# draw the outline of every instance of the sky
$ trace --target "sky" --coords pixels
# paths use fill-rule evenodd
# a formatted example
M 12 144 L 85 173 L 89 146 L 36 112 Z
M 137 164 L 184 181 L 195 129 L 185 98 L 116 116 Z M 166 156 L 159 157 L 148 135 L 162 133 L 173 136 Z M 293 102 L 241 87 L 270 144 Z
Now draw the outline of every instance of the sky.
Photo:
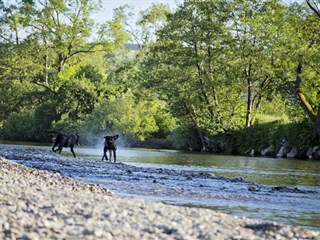
M 158 3 L 156 4 L 162 3 L 168 5 L 169 5 L 170 9 L 174 9 L 177 5 L 177 3 L 181 3 L 184 1 L 182 0 L 102 0 L 102 9 L 97 13 L 93 15 L 93 18 L 97 21 L 101 23 L 112 19 L 114 9 L 127 4 L 133 6 L 135 11 L 136 15 L 142 10 L 144 10 L 151 6 L 154 3 Z M 296 2 L 300 3 L 304 1 L 305 0 L 285 0 L 285 2 L 290 3 Z
M 170 9 L 174 9 L 178 5 L 176 4 L 183 1 L 181 0 L 102 0 L 102 9 L 97 13 L 93 15 L 94 19 L 101 23 L 106 21 L 107 20 L 111 20 L 113 15 L 113 11 L 114 9 L 124 5 L 129 5 L 134 7 L 134 10 L 136 14 L 140 12 L 142 10 L 144 10 L 151 6 L 151 5 L 155 3 L 160 4 L 160 3 L 168 5 Z

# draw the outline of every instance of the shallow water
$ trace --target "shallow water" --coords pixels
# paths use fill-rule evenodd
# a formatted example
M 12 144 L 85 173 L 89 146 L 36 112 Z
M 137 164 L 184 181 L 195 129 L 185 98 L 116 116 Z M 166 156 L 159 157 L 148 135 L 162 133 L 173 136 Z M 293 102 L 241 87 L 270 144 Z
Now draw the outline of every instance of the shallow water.
M 81 163 L 72 161 L 68 163 L 64 162 L 63 166 L 53 162 L 45 162 L 25 161 L 23 164 L 54 171 L 61 170 L 63 175 L 100 184 L 115 191 L 117 195 L 143 198 L 150 201 L 160 201 L 168 203 L 197 207 L 204 207 L 235 215 L 271 221 L 275 221 L 292 225 L 300 225 L 311 229 L 320 231 L 320 162 L 296 160 L 215 155 L 205 154 L 192 154 L 175 151 L 159 150 L 127 149 L 119 147 L 117 154 L 117 161 L 136 167 L 131 170 L 111 169 L 115 165 L 100 161 L 102 156 L 102 148 L 77 147 L 75 151 Z M 216 176 L 223 176 L 231 179 L 219 179 L 197 176 L 186 178 L 186 174 L 180 174 L 180 171 L 206 173 Z M 51 146 L 31 146 L 37 149 L 50 150 Z M 63 155 L 72 157 L 68 149 L 63 149 Z M 284 189 L 276 189 L 277 185 L 289 187 Z M 247 190 L 254 185 L 254 191 Z M 169 169 L 174 171 L 161 171 Z M 296 187 L 300 191 L 295 191 Z
M 152 167 L 157 168 L 162 167 L 176 170 L 199 171 L 211 173 L 217 176 L 234 177 L 242 177 L 248 181 L 266 185 L 283 186 L 293 186 L 298 187 L 303 186 L 320 188 L 320 161 L 311 161 L 290 159 L 261 158 L 245 156 L 232 156 L 207 154 L 185 153 L 177 151 L 167 150 L 124 149 L 117 150 L 117 157 L 118 161 L 137 166 L 146 167 Z M 96 159 L 100 159 L 102 155 L 101 150 L 96 148 L 79 148 L 77 151 L 79 155 Z

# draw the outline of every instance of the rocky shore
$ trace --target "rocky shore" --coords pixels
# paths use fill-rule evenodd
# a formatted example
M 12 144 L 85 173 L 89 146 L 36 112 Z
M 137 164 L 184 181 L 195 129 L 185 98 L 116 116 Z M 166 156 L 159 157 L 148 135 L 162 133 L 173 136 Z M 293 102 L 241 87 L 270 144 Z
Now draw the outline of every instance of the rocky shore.
M 0 239 L 143 239 L 320 239 L 320 232 L 307 230 L 297 226 L 293 227 L 272 222 L 266 222 L 231 216 L 206 209 L 192 208 L 175 206 L 129 198 L 123 198 L 109 190 L 93 184 L 77 181 L 70 178 L 61 176 L 59 172 L 51 173 L 45 170 L 40 170 L 23 166 L 5 158 L 0 157 Z

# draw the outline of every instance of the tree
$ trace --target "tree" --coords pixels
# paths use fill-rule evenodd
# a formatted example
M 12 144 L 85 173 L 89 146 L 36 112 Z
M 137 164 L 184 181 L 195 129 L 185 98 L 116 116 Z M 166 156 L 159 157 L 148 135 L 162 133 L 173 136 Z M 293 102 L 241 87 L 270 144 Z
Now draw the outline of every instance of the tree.
M 237 77 L 239 81 L 243 82 L 246 87 L 245 93 L 246 101 L 246 118 L 245 123 L 246 127 L 252 126 L 254 122 L 256 114 L 261 104 L 262 99 L 266 97 L 270 99 L 277 86 L 275 81 L 277 80 L 274 69 L 274 61 L 277 57 L 274 41 L 277 41 L 278 31 L 284 12 L 285 6 L 280 4 L 278 0 L 268 0 L 264 1 L 233 1 L 231 7 L 232 15 L 231 28 L 234 38 L 234 42 L 229 45 L 233 51 L 231 52 L 235 55 L 235 63 L 232 67 L 234 72 L 238 73 Z
M 290 52 L 284 67 L 284 79 L 290 94 L 293 98 L 292 101 L 296 102 L 301 108 L 305 115 L 309 120 L 320 137 L 320 100 L 319 93 L 320 89 L 319 74 L 319 58 L 318 53 L 320 49 L 319 40 L 319 35 L 320 31 L 319 24 L 319 9 L 315 1 L 306 1 L 312 12 L 305 8 L 303 4 L 300 6 L 293 5 L 290 9 L 287 20 L 290 24 L 289 29 L 291 38 L 289 42 L 283 43 L 286 47 L 286 52 Z
M 232 82 L 228 79 L 230 62 L 227 56 L 231 56 L 227 47 L 228 41 L 232 38 L 228 30 L 228 26 L 231 15 L 226 1 L 210 0 L 212 1 L 185 1 L 175 13 L 167 15 L 168 23 L 157 34 L 157 40 L 150 48 L 142 68 L 145 72 L 143 84 L 156 89 L 159 95 L 168 102 L 174 115 L 179 119 L 180 124 L 192 125 L 197 129 L 201 147 L 205 150 L 206 146 L 205 134 L 214 134 L 239 126 L 239 116 L 243 109 L 241 98 L 242 96 L 237 82 Z
M 57 117 L 70 112 L 73 118 L 79 118 L 79 114 L 86 114 L 93 109 L 94 104 L 105 92 L 102 88 L 102 75 L 95 83 L 100 89 L 90 89 L 91 83 L 85 84 L 87 77 L 75 76 L 82 65 L 88 65 L 87 54 L 95 54 L 96 58 L 90 64 L 101 67 L 100 62 L 105 60 L 100 55 L 113 50 L 113 41 L 117 40 L 102 36 L 106 32 L 97 32 L 97 28 L 90 16 L 98 7 L 97 1 L 79 0 L 43 0 L 35 2 L 27 0 L 23 0 L 13 4 L 1 1 L 0 12 L 4 13 L 0 19 L 0 46 L 1 50 L 0 71 L 1 80 L 0 85 L 9 94 L 11 89 L 16 89 L 8 98 L 16 102 L 10 109 L 6 110 L 10 105 L 4 106 L 1 110 L 5 120 L 12 111 L 18 111 L 21 106 L 27 105 L 32 109 L 47 101 L 57 104 Z M 69 103 L 80 103 L 75 108 L 67 109 Z M 25 88 L 18 89 L 19 84 L 23 84 Z M 91 36 L 97 33 L 97 39 Z M 93 94 L 93 90 L 100 94 Z M 108 34 L 112 34 L 111 30 Z
M 71 59 L 78 60 L 74 57 L 84 54 L 90 54 L 99 51 L 105 51 L 109 50 L 111 43 L 110 41 L 95 39 L 91 37 L 95 32 L 95 26 L 93 21 L 90 16 L 99 6 L 94 0 L 90 1 L 86 0 L 60 0 L 56 1 L 48 0 L 43 0 L 35 2 L 26 0 L 14 5 L 7 6 L 2 5 L 3 12 L 7 13 L 2 19 L 3 27 L 0 35 L 6 42 L 10 41 L 11 32 L 16 33 L 16 39 L 18 39 L 18 34 L 22 32 L 25 35 L 23 40 L 26 48 L 32 48 L 37 53 L 32 62 L 37 64 L 38 73 L 32 78 L 32 82 L 47 89 L 54 93 L 58 90 L 59 86 L 57 75 L 63 73 L 66 65 Z M 28 55 L 22 58 L 22 60 L 30 56 Z M 16 41 L 16 45 L 22 41 Z M 36 65 L 31 65 L 34 69 Z
M 130 32 L 133 37 L 135 41 L 139 46 L 140 51 L 141 50 L 146 46 L 152 42 L 155 41 L 157 31 L 159 30 L 166 24 L 167 20 L 167 16 L 170 12 L 170 11 L 166 5 L 162 4 L 152 4 L 149 8 L 145 10 L 140 12 L 140 16 L 136 24 L 137 26 L 135 31 L 130 31 Z M 129 24 L 128 26 L 132 29 L 133 29 Z
M 110 99 L 99 103 L 91 114 L 87 115 L 84 128 L 87 134 L 100 135 L 104 133 L 119 133 L 138 138 L 141 140 L 151 137 L 157 137 L 159 132 L 171 131 L 174 124 L 171 116 L 166 114 L 165 105 L 163 105 L 155 98 L 150 97 L 149 101 L 142 101 L 136 102 L 134 94 L 130 91 L 128 91 L 115 98 Z M 159 126 L 164 128 L 160 131 Z

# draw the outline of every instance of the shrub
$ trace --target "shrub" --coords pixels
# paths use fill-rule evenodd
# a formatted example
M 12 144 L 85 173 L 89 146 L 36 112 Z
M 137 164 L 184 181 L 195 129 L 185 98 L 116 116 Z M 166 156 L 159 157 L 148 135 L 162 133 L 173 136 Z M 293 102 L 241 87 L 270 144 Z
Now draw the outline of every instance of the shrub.
M 114 99 L 107 100 L 96 106 L 93 112 L 84 119 L 85 123 L 83 131 L 89 134 L 96 135 L 110 133 L 115 134 L 113 133 L 124 134 L 133 138 L 138 138 L 139 140 L 143 140 L 147 138 L 152 138 L 158 136 L 163 137 L 171 131 L 175 123 L 172 118 L 161 105 L 158 100 L 154 99 L 147 101 L 135 101 L 135 96 L 129 91 Z
M 56 112 L 56 103 L 52 102 L 46 102 L 42 104 L 34 111 L 35 132 L 35 137 L 34 135 L 35 140 L 43 141 L 48 142 L 51 138 L 49 134 L 48 135 L 48 130 L 51 129 L 52 123 L 53 121 L 58 119 L 58 115 Z
M 36 129 L 35 125 L 34 111 L 29 110 L 25 110 L 19 113 L 11 113 L 8 119 L 4 124 L 3 127 L 3 135 L 4 139 L 8 140 L 17 141 L 30 141 L 35 140 L 34 136 L 35 136 Z
M 258 123 L 249 128 L 245 128 L 238 131 L 229 132 L 225 134 L 218 136 L 221 139 L 226 139 L 226 135 L 231 135 L 234 141 L 234 145 L 238 146 L 241 153 L 244 153 L 249 150 L 253 149 L 257 149 L 259 146 L 272 144 L 278 149 L 279 149 L 283 140 L 286 140 L 289 146 L 294 146 L 298 148 L 303 148 L 319 144 L 319 138 L 316 133 L 314 129 L 309 122 L 305 120 L 305 121 L 298 123 L 286 123 L 286 124 L 281 121 L 275 121 L 266 123 L 258 124 Z M 225 142 L 226 146 L 231 143 Z
M 199 139 L 199 134 L 197 130 L 194 126 L 190 124 L 191 125 L 181 125 L 174 130 L 169 138 L 173 143 L 174 147 L 175 148 L 183 150 L 195 150 L 197 151 L 201 149 L 201 143 Z

